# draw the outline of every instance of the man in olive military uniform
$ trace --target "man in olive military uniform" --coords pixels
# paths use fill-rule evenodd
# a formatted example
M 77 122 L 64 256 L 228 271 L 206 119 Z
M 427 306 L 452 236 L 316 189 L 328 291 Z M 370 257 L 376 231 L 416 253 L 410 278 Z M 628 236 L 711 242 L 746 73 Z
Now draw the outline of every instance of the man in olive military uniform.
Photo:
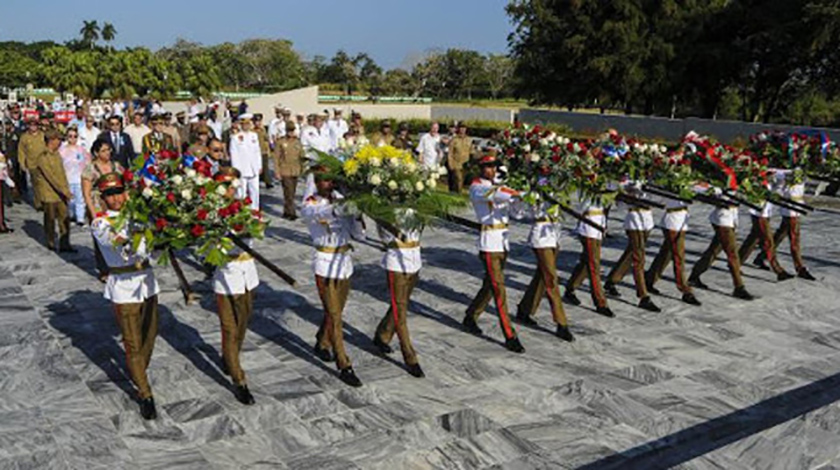
M 44 137 L 44 132 L 40 129 L 38 121 L 36 117 L 30 117 L 27 121 L 27 132 L 21 136 L 18 148 L 18 160 L 21 168 L 26 170 L 30 175 L 33 188 L 33 204 L 36 209 L 40 210 L 41 206 L 41 200 L 37 188 L 38 172 L 34 171 L 37 167 L 39 157 L 46 149 Z
M 181 138 L 179 130 L 172 122 L 172 114 L 173 113 L 169 112 L 164 113 L 163 127 L 163 131 L 167 134 L 172 137 L 173 143 L 175 147 L 177 152 L 182 153 L 182 143 L 184 142 Z
M 411 140 L 409 133 L 409 129 L 408 124 L 403 122 L 399 124 L 398 129 L 398 134 L 394 140 L 392 145 L 396 148 L 411 152 L 415 149 L 415 144 Z
M 380 131 L 373 134 L 370 140 L 371 145 L 375 146 L 379 146 L 392 145 L 395 139 L 393 134 L 390 121 L 384 120 L 381 124 Z
M 147 157 L 152 154 L 158 155 L 161 151 L 167 150 L 178 153 L 177 149 L 171 135 L 164 131 L 163 115 L 156 115 L 151 118 L 152 132 L 144 136 L 142 148 L 143 156 Z
M 461 122 L 457 128 L 457 134 L 451 141 L 449 145 L 449 152 L 447 162 L 449 173 L 449 187 L 451 192 L 460 193 L 463 191 L 464 177 L 464 166 L 469 160 L 474 151 L 472 140 L 467 134 L 467 127 Z
M 296 124 L 290 120 L 285 123 L 285 136 L 279 139 L 275 148 L 274 158 L 275 160 L 275 170 L 281 182 L 283 188 L 284 206 L 283 218 L 290 220 L 296 220 L 297 218 L 294 201 L 296 192 L 297 182 L 302 170 L 302 159 L 304 155 L 304 149 L 302 144 L 296 134 Z
M 269 170 L 269 162 L 271 150 L 267 131 L 263 123 L 263 115 L 258 113 L 254 115 L 254 132 L 256 132 L 258 136 L 262 161 L 262 171 L 261 178 L 267 190 L 273 188 L 273 182 L 271 173 Z
M 44 209 L 44 225 L 46 245 L 51 251 L 55 249 L 55 222 L 59 222 L 59 252 L 74 252 L 70 245 L 70 222 L 67 203 L 72 197 L 64 167 L 62 158 L 58 151 L 61 144 L 61 135 L 57 130 L 49 129 L 45 135 L 46 148 L 36 160 L 37 164 L 33 169 L 33 174 L 38 174 L 35 185 L 36 192 L 39 196 Z
M 190 124 L 186 120 L 186 113 L 183 111 L 179 111 L 176 115 L 176 122 L 175 126 L 177 130 L 181 144 L 181 152 L 185 151 L 187 146 L 193 141 L 190 134 L 191 128 Z

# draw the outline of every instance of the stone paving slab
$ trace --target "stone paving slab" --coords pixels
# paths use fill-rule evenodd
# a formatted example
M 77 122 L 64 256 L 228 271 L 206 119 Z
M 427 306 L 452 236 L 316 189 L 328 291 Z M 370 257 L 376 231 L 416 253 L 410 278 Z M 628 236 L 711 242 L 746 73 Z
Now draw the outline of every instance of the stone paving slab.
M 159 420 L 145 423 L 137 414 L 112 313 L 95 278 L 90 232 L 74 227 L 72 241 L 80 253 L 59 256 L 44 249 L 39 215 L 24 205 L 7 211 L 17 231 L 0 239 L 0 469 L 152 468 L 207 469 L 420 469 L 717 468 L 840 469 L 840 313 L 836 293 L 840 287 L 839 217 L 816 213 L 803 223 L 804 253 L 818 281 L 777 284 L 771 273 L 744 266 L 747 287 L 761 298 L 749 304 L 729 297 L 730 280 L 722 259 L 704 278 L 713 290 L 698 292 L 702 309 L 681 304 L 669 271 L 660 286 L 662 314 L 636 309 L 632 284 L 619 285 L 623 298 L 610 300 L 617 317 L 611 320 L 594 314 L 585 287 L 581 290 L 582 307 L 566 306 L 576 344 L 557 341 L 545 304 L 538 315 L 539 329 L 517 328 L 528 353 L 519 356 L 505 351 L 494 308 L 479 320 L 487 336 L 480 338 L 463 333 L 459 327 L 465 308 L 480 285 L 482 270 L 475 253 L 475 234 L 456 226 L 438 227 L 424 234 L 424 269 L 411 303 L 410 331 L 427 377 L 419 381 L 405 373 L 399 353 L 382 358 L 371 344 L 371 335 L 387 308 L 387 290 L 378 250 L 366 243 L 356 245 L 357 270 L 344 318 L 348 352 L 365 387 L 351 390 L 337 379 L 333 366 L 315 359 L 310 350 L 322 314 L 310 269 L 311 247 L 304 225 L 276 219 L 258 250 L 299 279 L 300 287 L 293 291 L 262 267 L 255 316 L 243 348 L 242 361 L 258 403 L 251 408 L 238 405 L 220 368 L 220 335 L 209 284 L 194 261 L 182 263 L 195 291 L 203 296 L 200 305 L 184 306 L 172 269 L 155 269 L 162 286 L 160 335 L 149 372 L 159 409 Z M 524 242 L 528 227 L 514 223 L 507 281 L 511 309 L 520 299 L 534 269 L 534 257 Z M 712 236 L 704 208 L 697 208 L 686 244 L 691 266 Z M 618 209 L 610 222 L 615 236 L 606 241 L 603 254 L 605 272 L 615 263 L 624 245 Z M 579 244 L 565 232 L 558 266 L 563 280 L 579 257 Z M 266 196 L 267 211 L 276 217 L 281 203 L 276 192 Z M 654 256 L 662 238 L 654 232 L 647 255 Z M 780 249 L 783 266 L 792 265 L 786 245 Z

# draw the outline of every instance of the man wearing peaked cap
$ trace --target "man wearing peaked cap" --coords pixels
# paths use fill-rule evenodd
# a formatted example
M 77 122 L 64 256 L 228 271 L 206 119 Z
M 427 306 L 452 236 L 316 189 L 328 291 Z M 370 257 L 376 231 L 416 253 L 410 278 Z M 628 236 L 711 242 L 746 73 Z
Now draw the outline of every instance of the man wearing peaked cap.
M 447 158 L 447 164 L 449 172 L 449 187 L 450 191 L 460 194 L 463 190 L 464 182 L 464 167 L 470 160 L 475 150 L 471 137 L 467 136 L 467 126 L 460 122 L 457 127 L 457 134 L 451 141 L 449 145 L 449 154 Z
M 261 154 L 261 161 L 262 169 L 261 178 L 267 190 L 273 188 L 273 181 L 269 163 L 270 145 L 267 131 L 263 123 L 263 115 L 258 113 L 254 114 L 254 132 L 258 135 Z
M 335 108 L 333 112 L 333 118 L 327 122 L 327 126 L 332 148 L 337 148 L 340 140 L 349 130 L 349 126 L 346 120 L 342 116 L 342 110 L 339 108 Z
M 39 196 L 43 206 L 45 235 L 47 247 L 52 251 L 55 247 L 55 226 L 58 221 L 59 235 L 59 252 L 76 252 L 70 245 L 70 221 L 67 204 L 72 197 L 64 167 L 62 158 L 58 151 L 61 145 L 62 137 L 56 129 L 50 129 L 45 132 L 44 139 L 46 147 L 37 159 L 37 163 L 33 170 L 34 189 Z
M 243 199 L 248 197 L 252 200 L 251 209 L 258 210 L 260 206 L 260 199 L 259 178 L 263 170 L 260 140 L 259 135 L 253 131 L 252 114 L 246 113 L 239 116 L 242 131 L 230 136 L 230 146 L 231 166 L 240 171 L 243 184 L 239 188 L 238 198 Z
M 149 262 L 150 255 L 143 239 L 135 253 L 125 258 L 122 245 L 127 241 L 128 234 L 125 228 L 117 230 L 114 222 L 126 200 L 123 177 L 117 173 L 108 173 L 99 178 L 97 184 L 107 211 L 96 215 L 91 225 L 94 238 L 108 267 L 109 273 L 103 296 L 113 303 L 117 322 L 121 332 L 126 356 L 126 364 L 138 394 L 141 416 L 147 420 L 155 419 L 157 415 L 153 395 L 146 371 L 150 363 L 158 330 L 158 294 L 160 290 Z
M 274 157 L 275 169 L 283 187 L 284 208 L 283 217 L 289 220 L 296 220 L 297 218 L 294 201 L 298 179 L 302 172 L 304 150 L 302 145 L 296 134 L 296 127 L 294 122 L 289 121 L 285 123 L 285 136 L 280 138 L 275 148 Z
M 155 114 L 150 120 L 152 131 L 143 137 L 142 151 L 144 156 L 147 157 L 152 154 L 156 155 L 163 151 L 169 151 L 179 153 L 172 136 L 165 131 L 164 126 L 164 117 L 160 114 Z
M 478 244 L 479 258 L 486 270 L 482 286 L 468 308 L 462 324 L 467 332 L 480 336 L 482 332 L 476 321 L 489 304 L 491 300 L 495 300 L 500 322 L 505 339 L 505 346 L 508 350 L 518 353 L 524 353 L 524 348 L 518 338 L 509 318 L 504 280 L 504 267 L 509 249 L 508 234 L 509 211 L 513 200 L 520 197 L 519 192 L 496 182 L 496 171 L 500 163 L 494 154 L 488 154 L 479 159 L 481 175 L 473 181 L 470 187 L 470 199 L 473 205 L 477 219 L 482 225 Z
M 390 120 L 382 120 L 380 127 L 380 131 L 373 134 L 370 140 L 371 144 L 378 147 L 381 146 L 388 146 L 392 145 L 394 140 L 394 136 L 392 132 L 392 128 Z

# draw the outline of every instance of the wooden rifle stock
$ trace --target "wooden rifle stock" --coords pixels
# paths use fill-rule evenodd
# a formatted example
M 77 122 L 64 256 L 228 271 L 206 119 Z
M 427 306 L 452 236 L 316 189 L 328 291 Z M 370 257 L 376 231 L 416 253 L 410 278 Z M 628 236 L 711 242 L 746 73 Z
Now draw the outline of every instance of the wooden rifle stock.
M 644 185 L 643 190 L 655 195 L 678 201 L 690 205 L 694 202 L 692 199 L 684 198 L 676 194 L 656 186 L 650 185 Z
M 297 281 L 291 276 L 260 254 L 254 250 L 243 240 L 238 236 L 234 234 L 230 234 L 228 235 L 234 244 L 247 253 L 286 282 L 293 287 L 296 287 Z
M 561 203 L 552 197 L 548 195 L 542 195 L 549 203 L 557 205 L 561 210 L 574 218 L 579 221 L 601 232 L 602 233 L 606 233 L 606 228 L 592 221 L 576 211 L 565 205 Z

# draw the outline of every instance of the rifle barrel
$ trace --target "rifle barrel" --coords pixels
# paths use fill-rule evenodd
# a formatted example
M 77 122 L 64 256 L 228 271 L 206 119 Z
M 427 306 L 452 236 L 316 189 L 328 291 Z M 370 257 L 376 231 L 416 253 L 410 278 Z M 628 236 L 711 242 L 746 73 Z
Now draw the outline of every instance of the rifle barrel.
M 229 236 L 234 243 L 240 248 L 277 275 L 286 282 L 293 287 L 296 287 L 297 283 L 295 279 L 280 268 L 250 247 L 241 238 L 234 234 L 229 234 Z

